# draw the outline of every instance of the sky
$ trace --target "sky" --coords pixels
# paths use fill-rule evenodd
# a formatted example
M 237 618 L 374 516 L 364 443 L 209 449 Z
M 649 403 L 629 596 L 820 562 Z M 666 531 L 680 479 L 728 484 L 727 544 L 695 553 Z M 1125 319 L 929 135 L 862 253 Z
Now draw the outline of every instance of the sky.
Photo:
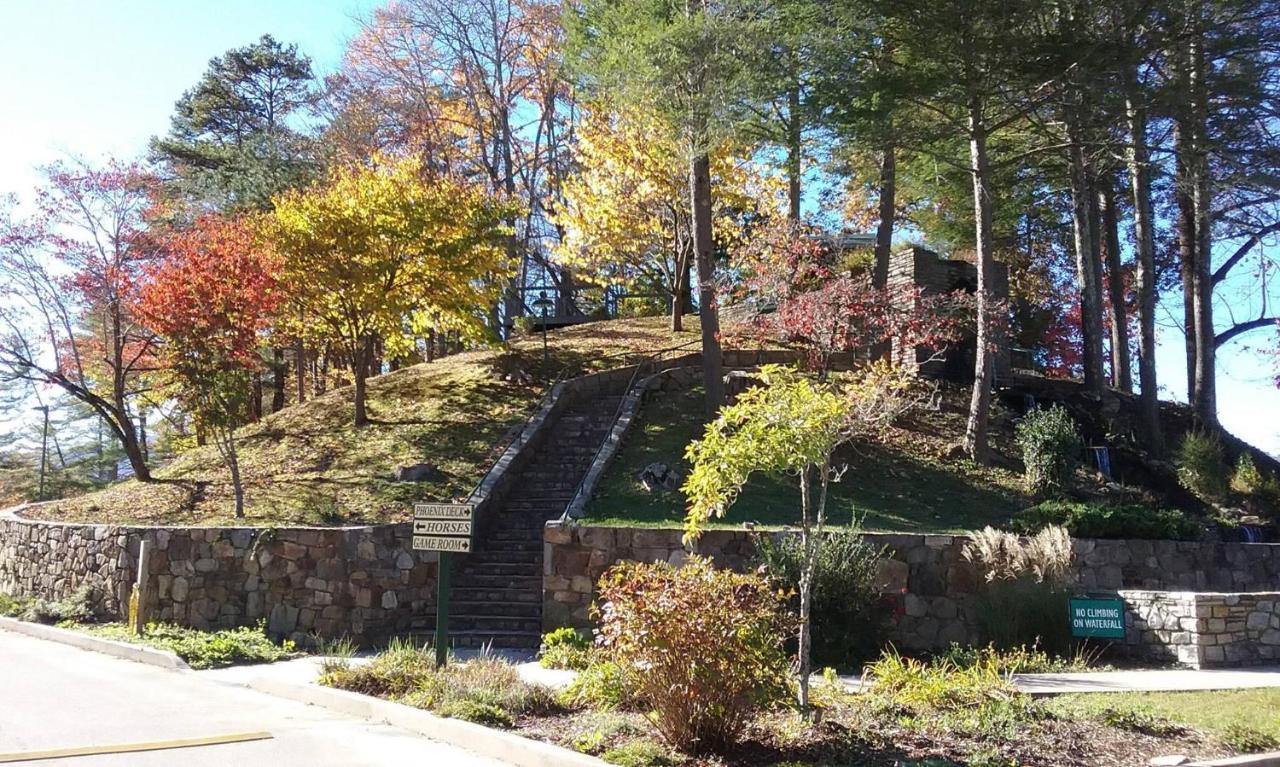
M 174 102 L 199 79 L 211 58 L 270 33 L 282 42 L 295 43 L 310 57 L 319 76 L 335 70 L 345 43 L 359 26 L 357 20 L 379 4 L 376 0 L 23 0 L 0 0 L 0 135 L 0 195 L 13 193 L 26 198 L 39 179 L 37 166 L 71 156 L 95 160 L 110 156 L 128 159 L 143 154 L 150 137 L 166 132 Z M 1280 391 L 1274 384 L 1275 370 L 1236 342 L 1219 354 L 1220 419 L 1233 433 L 1274 454 L 1280 454 Z M 1185 400 L 1185 367 L 1180 330 L 1165 327 L 1161 329 L 1158 358 L 1163 397 Z M 1168 301 L 1169 316 L 1181 316 L 1175 296 Z M 1271 341 L 1260 333 L 1252 338 L 1259 344 Z

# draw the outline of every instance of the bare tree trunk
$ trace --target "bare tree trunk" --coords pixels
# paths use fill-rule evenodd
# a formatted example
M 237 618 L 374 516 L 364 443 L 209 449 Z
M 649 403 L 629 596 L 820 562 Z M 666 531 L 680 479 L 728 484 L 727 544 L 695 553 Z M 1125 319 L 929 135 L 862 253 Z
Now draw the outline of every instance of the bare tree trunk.
M 288 371 L 288 366 L 284 356 L 284 350 L 279 347 L 272 347 L 273 360 L 272 364 L 273 386 L 273 391 L 271 407 L 271 412 L 275 413 L 284 408 L 286 399 L 286 382 Z
M 1101 213 L 1103 256 L 1107 274 L 1110 313 L 1112 386 L 1124 392 L 1132 394 L 1132 381 L 1124 279 L 1121 260 L 1118 216 L 1113 179 L 1109 176 L 1100 180 L 1098 201 Z
M 802 152 L 802 137 L 800 109 L 800 95 L 799 84 L 794 84 L 788 91 L 787 145 L 788 153 L 787 162 L 788 184 L 788 219 L 794 223 L 799 223 L 801 216 Z
M 1091 189 L 1087 161 L 1078 128 L 1068 125 L 1070 138 L 1069 163 L 1073 232 L 1076 266 L 1076 282 L 1081 298 L 1081 326 L 1083 338 L 1083 363 L 1085 388 L 1090 391 L 1100 392 L 1106 387 L 1103 372 L 1103 337 L 1100 277 L 1095 225 L 1096 217 L 1090 214 L 1096 203 Z
M 1136 246 L 1136 284 L 1139 333 L 1139 375 L 1141 386 L 1140 403 L 1146 434 L 1148 451 L 1157 456 L 1163 454 L 1163 438 L 1159 407 L 1157 375 L 1155 361 L 1155 316 L 1154 219 L 1151 199 L 1150 171 L 1148 166 L 1146 112 L 1139 104 L 1136 83 L 1131 79 L 1136 76 L 1131 70 L 1126 108 L 1130 137 L 1128 161 L 1134 208 L 1134 234 Z
M 977 286 L 975 372 L 965 436 L 964 447 L 974 461 L 981 464 L 986 462 L 988 457 L 988 425 L 990 409 L 991 389 L 994 382 L 994 358 L 992 354 L 991 280 L 993 212 L 986 141 L 986 128 L 983 119 L 980 100 L 976 96 L 971 99 L 969 110 L 969 132 L 971 159 L 971 170 L 975 211 Z
M 1190 87 L 1192 130 L 1192 208 L 1195 225 L 1195 257 L 1192 278 L 1196 345 L 1194 374 L 1197 396 L 1192 405 L 1203 423 L 1214 426 L 1218 423 L 1216 393 L 1216 342 L 1214 329 L 1212 300 L 1213 290 L 1211 262 L 1211 211 L 1212 197 L 1207 149 L 1207 88 L 1205 82 L 1205 58 L 1202 19 L 1203 12 L 1198 3 L 1195 11 L 1197 32 L 1188 48 L 1190 60 Z
M 242 479 L 238 462 L 238 457 L 233 430 L 228 428 L 225 439 L 226 458 L 232 481 L 236 518 L 244 518 L 244 493 Z
M 366 403 L 366 378 L 373 353 L 374 340 L 372 336 L 368 336 L 356 342 L 352 349 L 352 370 L 354 381 L 354 424 L 358 427 L 366 426 L 369 422 Z
M 698 275 L 699 307 L 702 347 L 702 363 L 707 414 L 714 417 L 723 402 L 722 357 L 716 291 L 712 228 L 711 184 L 708 154 L 700 153 L 690 163 L 690 185 L 694 249 Z
M 801 570 L 799 585 L 799 629 L 797 653 L 798 663 L 798 703 L 802 712 L 807 715 L 809 707 L 809 678 L 811 674 L 811 597 L 816 547 L 812 527 L 811 493 L 810 486 L 809 468 L 805 467 L 800 472 L 801 510 L 801 544 L 804 555 L 804 565 Z
M 676 237 L 676 258 L 674 266 L 674 278 L 675 288 L 671 297 L 670 322 L 670 329 L 674 332 L 683 332 L 683 315 L 685 311 L 688 271 L 688 259 L 687 252 Z
M 877 288 L 884 288 L 887 283 L 889 263 L 891 253 L 896 211 L 896 148 L 890 143 L 882 151 L 880 167 L 878 213 L 879 217 L 874 254 L 873 285 Z
M 296 341 L 295 350 L 296 394 L 298 405 L 306 401 L 306 350 L 304 341 L 300 338 Z

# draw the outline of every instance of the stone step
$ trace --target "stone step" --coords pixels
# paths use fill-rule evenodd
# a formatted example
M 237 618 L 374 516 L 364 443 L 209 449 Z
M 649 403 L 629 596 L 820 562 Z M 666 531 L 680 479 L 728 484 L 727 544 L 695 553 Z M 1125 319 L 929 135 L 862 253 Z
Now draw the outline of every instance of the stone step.
M 521 632 L 538 633 L 541 628 L 541 620 L 540 616 L 526 618 L 484 614 L 475 614 L 467 615 L 450 612 L 449 623 L 451 631 L 455 626 L 460 632 L 475 631 L 487 631 L 493 633 Z
M 502 632 L 469 630 L 449 631 L 450 646 L 472 648 L 488 646 L 507 649 L 522 649 L 535 650 L 541 645 L 541 631 L 510 631 Z
M 540 568 L 538 562 L 532 561 L 530 562 L 508 563 L 478 563 L 463 566 L 457 573 L 461 578 L 470 575 L 495 576 L 524 576 L 531 577 L 540 575 Z
M 492 617 L 496 616 L 540 620 L 541 614 L 541 605 L 537 602 L 514 600 L 464 600 L 455 598 L 451 600 L 451 612 L 460 616 L 477 616 Z
M 512 589 L 495 589 L 455 586 L 452 590 L 453 598 L 460 602 L 468 602 L 519 603 L 523 604 L 534 603 L 540 603 L 542 591 L 529 589 L 520 590 Z
M 452 585 L 455 588 L 473 588 L 484 589 L 541 591 L 542 585 L 542 577 L 540 573 L 533 575 L 496 574 L 472 572 L 468 573 L 457 573 Z

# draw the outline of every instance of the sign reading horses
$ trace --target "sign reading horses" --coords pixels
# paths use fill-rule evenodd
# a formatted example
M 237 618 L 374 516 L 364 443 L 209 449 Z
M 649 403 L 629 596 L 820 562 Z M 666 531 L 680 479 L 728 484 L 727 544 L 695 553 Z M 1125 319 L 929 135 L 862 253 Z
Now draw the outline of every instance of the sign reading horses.
M 470 504 L 415 504 L 414 509 L 413 550 L 469 553 L 472 543 L 474 505 Z

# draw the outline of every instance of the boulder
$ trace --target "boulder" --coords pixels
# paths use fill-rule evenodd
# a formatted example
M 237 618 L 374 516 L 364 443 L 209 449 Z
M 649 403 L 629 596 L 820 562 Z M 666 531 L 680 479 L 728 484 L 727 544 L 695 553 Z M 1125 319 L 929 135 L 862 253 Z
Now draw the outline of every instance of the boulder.
M 446 478 L 443 472 L 434 464 L 426 463 L 420 463 L 407 466 L 400 467 L 395 474 L 395 480 L 399 482 L 437 482 L 442 481 Z
M 644 489 L 648 492 L 655 492 L 676 489 L 679 485 L 679 474 L 667 464 L 660 462 L 655 462 L 649 464 L 637 474 L 637 478 Z

